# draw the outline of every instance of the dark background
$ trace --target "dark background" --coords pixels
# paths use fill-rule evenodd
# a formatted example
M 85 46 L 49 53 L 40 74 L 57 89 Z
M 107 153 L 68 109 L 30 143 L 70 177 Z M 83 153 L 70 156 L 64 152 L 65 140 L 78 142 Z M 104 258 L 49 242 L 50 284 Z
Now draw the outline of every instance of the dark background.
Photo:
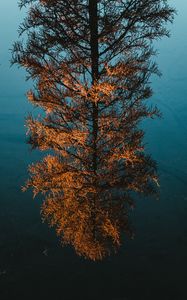
M 17 29 L 25 13 L 18 10 L 16 1 L 10 0 L 0 0 L 0 149 L 0 181 L 1 185 L 0 204 L 0 299 L 65 299 L 102 300 L 106 299 L 115 300 L 187 300 L 186 286 L 187 270 L 187 159 L 187 26 L 187 2 L 183 0 L 173 0 L 169 1 L 179 12 L 171 29 L 171 38 L 156 43 L 159 54 L 156 59 L 163 74 L 161 78 L 152 78 L 152 85 L 155 92 L 151 103 L 156 103 L 163 114 L 163 119 L 143 122 L 146 133 L 147 150 L 158 163 L 160 178 L 160 200 L 150 199 L 138 199 L 136 208 L 132 213 L 131 218 L 135 228 L 136 235 L 133 241 L 126 240 L 118 254 L 107 259 L 102 262 L 90 262 L 76 256 L 73 250 L 69 248 L 61 248 L 53 231 L 46 224 L 42 224 L 40 216 L 40 199 L 33 200 L 31 193 L 21 193 L 21 187 L 27 177 L 27 165 L 40 158 L 40 154 L 36 152 L 31 152 L 25 142 L 25 136 L 24 119 L 27 114 L 35 111 L 28 103 L 24 95 L 31 83 L 25 83 L 24 79 L 25 75 L 23 71 L 14 67 L 10 69 L 9 64 L 11 44 L 17 39 Z

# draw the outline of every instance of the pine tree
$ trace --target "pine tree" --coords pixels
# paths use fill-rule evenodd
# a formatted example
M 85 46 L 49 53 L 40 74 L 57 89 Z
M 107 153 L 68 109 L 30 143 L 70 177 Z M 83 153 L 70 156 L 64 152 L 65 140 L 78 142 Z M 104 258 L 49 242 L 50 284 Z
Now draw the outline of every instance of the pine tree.
M 29 135 L 29 143 L 35 148 L 51 152 L 43 160 L 29 167 L 30 176 L 24 189 L 33 188 L 34 196 L 41 192 L 44 196 L 42 208 L 43 218 L 48 221 L 50 226 L 54 226 L 63 243 L 72 245 L 78 254 L 93 260 L 101 259 L 119 248 L 124 234 L 132 236 L 128 215 L 129 209 L 134 206 L 134 195 L 149 195 L 157 193 L 157 179 L 156 163 L 145 152 L 143 141 L 144 133 L 140 128 L 140 122 L 146 118 L 153 118 L 159 114 L 158 109 L 146 104 L 152 93 L 149 83 L 150 75 L 158 72 L 156 64 L 151 61 L 155 53 L 152 45 L 153 41 L 168 35 L 165 23 L 173 21 L 174 10 L 170 8 L 166 0 L 22 0 L 19 7 L 28 6 L 28 13 L 20 28 L 20 35 L 24 39 L 13 44 L 13 61 L 27 70 L 29 78 L 33 79 L 35 86 L 28 94 L 28 100 L 34 105 L 43 109 L 44 115 L 37 118 L 29 116 L 27 120 Z

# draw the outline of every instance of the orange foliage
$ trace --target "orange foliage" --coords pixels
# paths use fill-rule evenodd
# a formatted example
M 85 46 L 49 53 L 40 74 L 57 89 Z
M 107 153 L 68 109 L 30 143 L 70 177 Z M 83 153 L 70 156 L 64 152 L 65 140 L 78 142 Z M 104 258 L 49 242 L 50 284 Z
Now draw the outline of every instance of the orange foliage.
M 149 78 L 152 73 L 157 73 L 157 68 L 152 62 L 152 40 L 168 34 L 164 26 L 166 21 L 172 21 L 173 10 L 168 7 L 166 1 L 157 0 L 127 1 L 91 0 L 87 1 L 79 0 L 66 1 L 56 0 L 35 1 L 29 0 L 21 0 L 21 7 L 30 3 L 28 16 L 20 28 L 20 34 L 27 32 L 27 43 L 15 42 L 12 61 L 24 67 L 36 84 L 35 90 L 28 91 L 28 101 L 44 110 L 45 116 L 36 118 L 30 116 L 27 120 L 29 142 L 33 147 L 42 150 L 50 150 L 53 154 L 48 155 L 41 161 L 29 167 L 30 177 L 24 189 L 32 188 L 35 196 L 41 192 L 44 196 L 42 211 L 43 219 L 56 228 L 57 234 L 63 243 L 72 245 L 78 254 L 93 260 L 102 259 L 120 246 L 124 234 L 132 237 L 128 219 L 128 210 L 134 206 L 133 192 L 145 195 L 156 194 L 158 181 L 155 162 L 144 151 L 143 139 L 144 133 L 138 126 L 143 119 L 159 115 L 158 109 L 148 107 L 146 101 L 152 94 L 149 84 Z

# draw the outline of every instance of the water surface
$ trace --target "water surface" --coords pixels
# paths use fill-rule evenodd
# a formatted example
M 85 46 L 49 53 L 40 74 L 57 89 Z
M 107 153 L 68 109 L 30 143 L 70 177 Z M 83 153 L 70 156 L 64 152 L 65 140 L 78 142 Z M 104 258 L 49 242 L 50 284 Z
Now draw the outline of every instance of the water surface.
M 177 7 L 178 15 L 172 28 L 172 37 L 156 44 L 160 53 L 157 59 L 163 75 L 160 79 L 153 79 L 154 96 L 152 100 L 159 107 L 163 114 L 163 120 L 145 121 L 147 149 L 157 161 L 160 175 L 160 200 L 148 199 L 139 199 L 132 217 L 136 232 L 136 238 L 132 241 L 127 241 L 120 250 L 119 254 L 99 263 L 93 263 L 77 257 L 71 248 L 61 248 L 53 231 L 48 228 L 46 224 L 42 224 L 40 216 L 40 200 L 32 200 L 31 193 L 22 193 L 20 189 L 27 176 L 27 165 L 40 157 L 39 153 L 31 152 L 25 142 L 24 118 L 33 108 L 27 104 L 24 94 L 29 84 L 23 82 L 24 72 L 16 69 L 9 69 L 9 58 L 8 50 L 16 36 L 16 29 L 22 17 L 11 0 L 0 3 L 0 9 L 2 17 L 0 23 L 0 34 L 5 42 L 0 51 L 0 144 L 0 180 L 1 184 L 0 213 L 0 287 L 1 299 L 35 299 L 89 299 L 134 300 L 138 299 L 183 300 L 187 299 L 186 284 L 187 222 L 187 117 L 187 57 L 186 53 L 187 45 L 187 5 L 185 0 L 169 1 Z M 10 11 L 9 19 L 4 13 Z

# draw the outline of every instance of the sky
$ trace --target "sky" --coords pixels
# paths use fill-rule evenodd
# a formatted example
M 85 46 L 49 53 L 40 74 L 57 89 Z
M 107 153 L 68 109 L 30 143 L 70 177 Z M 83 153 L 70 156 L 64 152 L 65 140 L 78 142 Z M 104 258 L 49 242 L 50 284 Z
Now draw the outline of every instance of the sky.
M 0 0 L 0 41 L 1 39 L 0 48 L 0 97 L 11 96 L 19 96 L 25 93 L 28 86 L 28 83 L 25 82 L 25 74 L 23 70 L 17 68 L 16 66 L 10 67 L 11 52 L 10 50 L 12 47 L 13 42 L 17 40 L 18 35 L 17 31 L 20 24 L 24 18 L 25 12 L 20 10 L 17 3 L 17 0 Z
M 0 97 L 19 96 L 23 96 L 31 83 L 25 82 L 25 72 L 15 66 L 10 68 L 11 50 L 13 42 L 17 40 L 18 35 L 17 30 L 25 15 L 25 11 L 20 11 L 17 0 L 0 0 L 0 38 L 1 42 L 0 51 Z M 171 64 L 167 65 L 169 61 L 165 56 L 171 55 L 171 62 L 175 62 L 176 74 L 180 75 L 180 71 L 182 67 L 183 63 L 183 59 L 185 59 L 186 52 L 187 46 L 187 33 L 185 21 L 185 15 L 187 15 L 187 0 L 169 0 L 172 6 L 176 7 L 178 11 L 178 16 L 175 20 L 174 26 L 171 26 L 172 37 L 169 40 L 164 38 L 162 42 L 159 42 L 159 51 L 161 55 L 157 58 L 159 62 L 163 68 L 165 67 L 167 72 L 170 72 Z M 184 28 L 184 32 L 181 32 L 181 28 Z M 182 23 L 184 22 L 184 27 Z M 178 48 L 176 52 L 176 47 Z

